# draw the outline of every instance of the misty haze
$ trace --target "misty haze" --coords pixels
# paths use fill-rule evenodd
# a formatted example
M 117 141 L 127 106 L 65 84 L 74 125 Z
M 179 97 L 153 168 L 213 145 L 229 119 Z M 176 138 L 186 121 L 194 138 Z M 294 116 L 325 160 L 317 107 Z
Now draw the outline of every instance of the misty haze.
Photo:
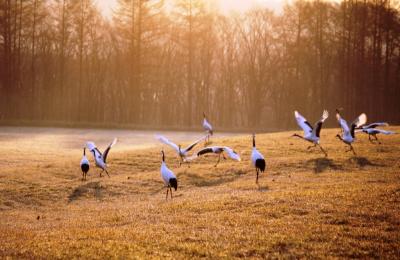
M 154 259 L 315 258 L 398 258 L 400 254 L 400 7 L 399 0 L 135 0 L 0 0 L 0 259 Z

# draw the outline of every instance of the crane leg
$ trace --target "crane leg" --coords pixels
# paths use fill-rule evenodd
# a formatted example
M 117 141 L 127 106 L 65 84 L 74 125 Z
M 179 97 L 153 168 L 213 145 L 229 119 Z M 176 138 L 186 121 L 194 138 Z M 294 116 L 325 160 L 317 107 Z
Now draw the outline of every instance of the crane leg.
M 325 155 L 326 158 L 328 155 L 326 151 L 321 147 L 323 146 L 318 145 L 321 150 Z
M 170 193 L 171 199 L 173 198 L 171 185 L 169 188 L 170 189 Z
M 100 173 L 100 177 L 102 177 L 102 173 L 105 171 L 103 169 Z
M 256 183 L 258 186 L 258 182 L 259 172 L 258 168 L 256 168 Z
M 312 146 L 307 147 L 307 151 L 308 150 L 316 146 L 316 144 L 315 144 Z
M 107 170 L 104 171 L 107 173 L 107 174 L 109 178 L 110 176 Z
M 169 187 L 167 187 L 166 198 L 167 201 L 168 197 Z
M 217 163 L 213 166 L 216 167 L 219 163 L 221 158 L 221 154 L 219 154 L 218 160 Z
M 381 144 L 381 143 L 378 139 L 376 134 L 375 133 L 374 137 L 379 144 Z
M 355 151 L 352 145 L 350 143 L 351 151 L 352 151 L 354 155 L 356 155 Z

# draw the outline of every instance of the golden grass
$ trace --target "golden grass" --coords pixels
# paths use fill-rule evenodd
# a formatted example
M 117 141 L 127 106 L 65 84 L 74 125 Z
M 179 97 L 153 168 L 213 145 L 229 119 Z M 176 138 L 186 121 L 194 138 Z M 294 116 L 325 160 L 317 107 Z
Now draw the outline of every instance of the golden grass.
M 46 152 L 45 147 L 32 145 L 26 151 L 26 142 L 0 138 L 0 218 L 0 256 L 16 258 L 193 258 L 205 257 L 210 258 L 321 257 L 398 258 L 400 254 L 400 135 L 381 137 L 383 145 L 369 144 L 367 136 L 361 135 L 354 146 L 358 156 L 345 152 L 345 145 L 333 137 L 339 129 L 323 129 L 322 134 L 322 144 L 330 155 L 325 159 L 318 149 L 306 151 L 308 144 L 301 140 L 289 138 L 292 132 L 257 135 L 257 146 L 266 158 L 267 170 L 260 178 L 261 190 L 255 184 L 255 170 L 250 166 L 251 136 L 213 140 L 213 144 L 229 145 L 241 154 L 243 162 L 223 161 L 217 168 L 213 167 L 217 157 L 209 156 L 195 161 L 190 167 L 184 166 L 177 168 L 178 161 L 171 149 L 167 151 L 167 164 L 178 176 L 179 187 L 172 200 L 165 201 L 165 190 L 159 174 L 160 160 L 160 147 L 140 150 L 112 150 L 109 157 L 111 177 L 98 178 L 98 170 L 92 166 L 86 182 L 82 182 L 79 169 L 80 149 L 72 149 L 61 152 Z M 42 141 L 52 146 L 58 140 L 54 136 Z M 393 129 L 400 132 L 400 126 Z

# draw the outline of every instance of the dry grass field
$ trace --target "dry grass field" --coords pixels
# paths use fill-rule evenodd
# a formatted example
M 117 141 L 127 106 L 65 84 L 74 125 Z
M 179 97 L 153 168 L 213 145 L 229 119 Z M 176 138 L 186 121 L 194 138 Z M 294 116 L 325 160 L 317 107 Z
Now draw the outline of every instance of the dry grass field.
M 400 258 L 400 135 L 380 136 L 382 145 L 368 143 L 368 136 L 360 134 L 354 146 L 358 156 L 343 152 L 348 148 L 334 137 L 340 129 L 322 129 L 322 146 L 329 152 L 326 159 L 318 149 L 306 151 L 308 144 L 300 139 L 290 138 L 291 132 L 257 135 L 257 146 L 266 158 L 267 170 L 260 178 L 260 190 L 255 183 L 255 171 L 250 165 L 251 135 L 212 139 L 213 144 L 229 145 L 241 154 L 242 162 L 222 161 L 218 167 L 212 167 L 218 158 L 210 155 L 193 162 L 191 166 L 178 167 L 178 160 L 172 150 L 165 147 L 167 164 L 177 175 L 179 184 L 172 200 L 165 200 L 165 190 L 159 174 L 161 145 L 135 150 L 121 141 L 109 155 L 111 177 L 100 178 L 92 159 L 87 181 L 82 181 L 79 165 L 82 151 L 67 142 L 68 132 L 63 136 L 51 134 L 36 136 L 6 133 L 0 136 L 0 258 L 99 258 L 240 258 L 292 257 L 386 258 Z M 390 129 L 400 132 L 400 127 L 390 127 Z M 93 138 L 89 132 L 82 139 Z M 108 140 L 98 146 L 103 150 Z

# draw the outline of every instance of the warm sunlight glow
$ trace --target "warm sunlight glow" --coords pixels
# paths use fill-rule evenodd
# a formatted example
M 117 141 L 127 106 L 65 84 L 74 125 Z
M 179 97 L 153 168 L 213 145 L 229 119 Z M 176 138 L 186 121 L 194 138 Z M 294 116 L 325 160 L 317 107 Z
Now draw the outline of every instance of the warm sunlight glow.
M 103 16 L 109 19 L 111 19 L 111 18 L 113 14 L 113 10 L 115 10 L 117 6 L 117 0 L 97 0 L 96 3 L 99 9 Z
M 216 4 L 217 7 L 222 14 L 227 15 L 235 13 L 241 14 L 245 13 L 251 9 L 259 7 L 268 8 L 279 13 L 284 5 L 293 1 L 289 0 L 202 0 L 205 2 L 209 1 L 209 3 Z M 108 19 L 112 19 L 113 11 L 116 10 L 118 4 L 118 0 L 96 0 L 95 2 L 103 16 Z M 174 3 L 175 0 L 165 0 L 165 5 L 170 8 L 166 9 L 173 9 Z M 328 0 L 326 1 L 340 2 L 340 0 Z
M 284 3 L 284 0 L 218 0 L 218 5 L 220 10 L 223 14 L 238 13 L 244 13 L 255 7 L 266 7 L 275 10 L 279 10 Z
M 222 14 L 228 15 L 232 13 L 244 13 L 255 7 L 266 7 L 276 11 L 279 11 L 286 1 L 284 0 L 210 0 L 216 2 L 218 8 Z M 105 18 L 111 19 L 113 12 L 117 7 L 118 3 L 118 0 L 97 0 L 96 3 L 100 11 Z M 167 0 L 165 3 L 169 6 L 173 6 L 173 0 Z

